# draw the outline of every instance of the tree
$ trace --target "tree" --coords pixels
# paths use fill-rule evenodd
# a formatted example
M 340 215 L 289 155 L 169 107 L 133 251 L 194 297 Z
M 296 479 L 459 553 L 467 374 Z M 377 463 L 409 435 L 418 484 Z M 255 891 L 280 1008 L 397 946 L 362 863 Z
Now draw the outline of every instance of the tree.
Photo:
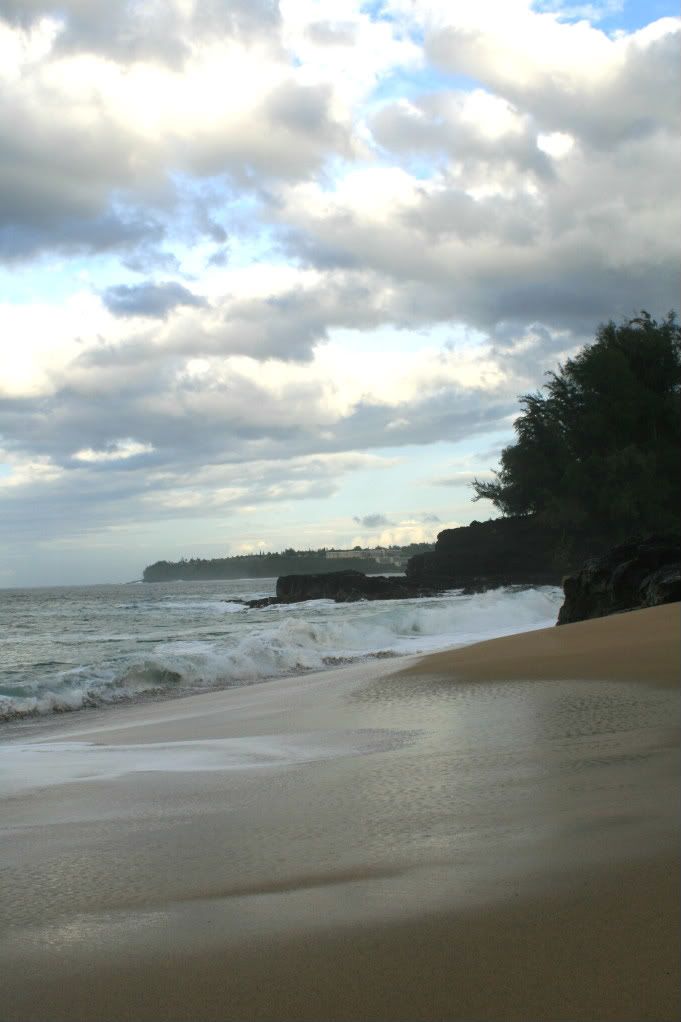
M 611 321 L 599 327 L 594 343 L 551 373 L 543 391 L 520 397 L 522 412 L 514 426 L 518 441 L 502 451 L 500 468 L 492 481 L 474 480 L 475 499 L 487 498 L 505 515 L 537 514 L 556 527 L 591 527 L 619 538 L 638 532 L 678 528 L 681 493 L 680 451 L 681 333 L 674 312 L 659 323 L 645 312 L 618 325 Z

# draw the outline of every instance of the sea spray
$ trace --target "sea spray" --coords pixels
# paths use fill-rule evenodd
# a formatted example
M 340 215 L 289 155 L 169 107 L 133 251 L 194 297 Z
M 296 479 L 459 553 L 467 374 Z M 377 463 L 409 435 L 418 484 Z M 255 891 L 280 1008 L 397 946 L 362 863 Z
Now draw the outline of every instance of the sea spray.
M 125 587 L 108 586 L 22 591 L 23 601 L 13 603 L 11 592 L 0 595 L 0 623 L 9 639 L 0 672 L 0 717 L 6 720 L 75 710 L 154 696 L 169 696 L 248 684 L 371 658 L 421 653 L 554 624 L 562 594 L 556 587 L 507 587 L 468 596 L 456 591 L 432 598 L 338 604 L 325 600 L 248 611 L 240 601 L 272 593 L 275 580 L 175 583 L 135 589 L 135 599 L 126 599 Z

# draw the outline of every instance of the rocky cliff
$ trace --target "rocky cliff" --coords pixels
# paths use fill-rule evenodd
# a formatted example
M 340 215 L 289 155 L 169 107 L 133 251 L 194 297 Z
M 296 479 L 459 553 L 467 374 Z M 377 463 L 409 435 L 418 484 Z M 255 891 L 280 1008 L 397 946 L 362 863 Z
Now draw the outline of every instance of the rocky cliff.
M 517 516 L 472 523 L 465 527 L 444 530 L 438 535 L 435 550 L 410 558 L 406 571 L 409 581 L 415 584 L 443 588 L 482 588 L 511 584 L 548 584 L 559 585 L 564 574 L 582 564 L 586 557 L 598 551 L 599 543 L 595 537 L 572 535 L 568 544 L 562 535 L 542 524 L 535 516 Z
M 426 594 L 419 585 L 411 582 L 404 576 L 389 577 L 381 576 L 368 576 L 356 570 L 348 570 L 333 573 L 283 576 L 277 580 L 276 593 L 279 602 L 288 603 L 314 599 L 333 599 L 337 602 L 350 602 L 364 599 L 373 600 L 402 599 Z
M 649 607 L 681 600 L 681 541 L 678 536 L 660 535 L 615 547 L 603 556 L 589 560 L 580 571 L 563 579 L 565 599 L 559 613 L 558 624 L 564 624 L 644 607 Z

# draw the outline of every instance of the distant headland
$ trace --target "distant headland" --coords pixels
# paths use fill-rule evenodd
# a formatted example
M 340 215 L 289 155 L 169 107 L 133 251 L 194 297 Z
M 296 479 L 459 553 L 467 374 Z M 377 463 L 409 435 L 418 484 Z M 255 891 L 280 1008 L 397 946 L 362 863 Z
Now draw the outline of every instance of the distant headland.
M 162 560 L 145 567 L 142 578 L 144 582 L 153 582 L 232 579 L 249 578 L 270 578 L 293 573 L 325 573 L 360 568 L 365 574 L 373 574 L 403 572 L 411 557 L 431 551 L 435 545 L 426 543 L 415 543 L 405 546 L 337 549 L 297 550 L 288 548 L 281 552 L 265 552 L 212 559 L 184 558 L 176 562 Z

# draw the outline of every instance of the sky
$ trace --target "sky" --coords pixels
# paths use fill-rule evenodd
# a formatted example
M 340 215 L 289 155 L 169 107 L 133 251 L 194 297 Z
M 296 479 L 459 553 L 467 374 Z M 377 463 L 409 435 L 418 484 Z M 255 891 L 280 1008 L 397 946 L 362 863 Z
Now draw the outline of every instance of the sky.
M 471 479 L 489 477 L 512 434 L 520 395 L 540 388 L 548 372 L 593 339 L 598 324 L 646 310 L 658 318 L 677 306 L 679 126 L 677 5 L 666 0 L 578 3 L 518 0 L 296 0 L 0 0 L 0 587 L 128 581 L 157 559 L 224 556 L 257 551 L 432 541 L 440 530 L 496 515 L 489 501 L 472 502 Z

